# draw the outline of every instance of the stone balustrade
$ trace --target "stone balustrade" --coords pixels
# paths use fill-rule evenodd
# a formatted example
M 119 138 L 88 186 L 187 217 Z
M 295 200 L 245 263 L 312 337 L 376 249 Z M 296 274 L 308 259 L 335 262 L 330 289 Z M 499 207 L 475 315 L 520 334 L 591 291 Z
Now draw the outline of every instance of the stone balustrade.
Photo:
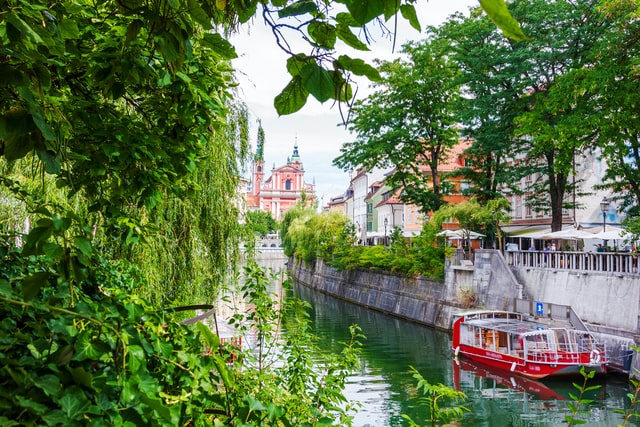
M 638 275 L 638 257 L 627 252 L 583 252 L 561 251 L 508 251 L 504 253 L 508 264 L 516 267 L 548 269 L 559 270 L 569 270 L 579 272 L 594 272 L 627 275 Z

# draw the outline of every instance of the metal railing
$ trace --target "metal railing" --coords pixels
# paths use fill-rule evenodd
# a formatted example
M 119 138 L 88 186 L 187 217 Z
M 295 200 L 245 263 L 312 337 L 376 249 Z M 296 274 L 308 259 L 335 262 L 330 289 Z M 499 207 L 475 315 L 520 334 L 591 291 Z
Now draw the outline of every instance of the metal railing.
M 509 251 L 505 253 L 505 258 L 509 265 L 518 267 L 535 268 L 559 270 L 570 270 L 580 272 L 593 272 L 628 275 L 639 275 L 638 270 L 638 257 L 630 253 L 618 252 L 581 252 L 559 251 Z

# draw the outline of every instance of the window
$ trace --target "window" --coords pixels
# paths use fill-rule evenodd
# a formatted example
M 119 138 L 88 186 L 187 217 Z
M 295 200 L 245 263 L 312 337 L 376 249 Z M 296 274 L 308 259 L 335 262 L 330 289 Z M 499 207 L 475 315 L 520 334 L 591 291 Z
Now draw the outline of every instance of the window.
M 288 178 L 285 182 L 285 189 L 287 190 L 291 190 L 291 180 L 289 179 Z

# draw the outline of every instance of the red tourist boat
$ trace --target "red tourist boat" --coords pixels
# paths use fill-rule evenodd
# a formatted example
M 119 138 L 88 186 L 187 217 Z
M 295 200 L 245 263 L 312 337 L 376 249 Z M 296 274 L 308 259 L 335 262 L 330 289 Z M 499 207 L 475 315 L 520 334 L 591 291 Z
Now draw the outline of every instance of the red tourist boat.
M 519 313 L 503 311 L 488 310 L 463 313 L 454 318 L 452 346 L 456 356 L 460 354 L 489 366 L 519 374 L 529 378 L 539 379 L 550 376 L 578 375 L 582 366 L 588 371 L 594 371 L 598 374 L 606 373 L 607 359 L 604 346 L 598 343 L 589 331 L 563 326 L 554 326 Z

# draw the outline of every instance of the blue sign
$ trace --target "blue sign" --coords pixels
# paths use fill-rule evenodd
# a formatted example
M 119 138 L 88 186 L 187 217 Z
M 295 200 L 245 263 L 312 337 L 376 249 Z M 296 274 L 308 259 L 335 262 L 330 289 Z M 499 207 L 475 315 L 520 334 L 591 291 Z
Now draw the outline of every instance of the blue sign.
M 538 315 L 542 316 L 544 313 L 544 304 L 540 302 L 536 302 L 535 312 L 537 316 Z

